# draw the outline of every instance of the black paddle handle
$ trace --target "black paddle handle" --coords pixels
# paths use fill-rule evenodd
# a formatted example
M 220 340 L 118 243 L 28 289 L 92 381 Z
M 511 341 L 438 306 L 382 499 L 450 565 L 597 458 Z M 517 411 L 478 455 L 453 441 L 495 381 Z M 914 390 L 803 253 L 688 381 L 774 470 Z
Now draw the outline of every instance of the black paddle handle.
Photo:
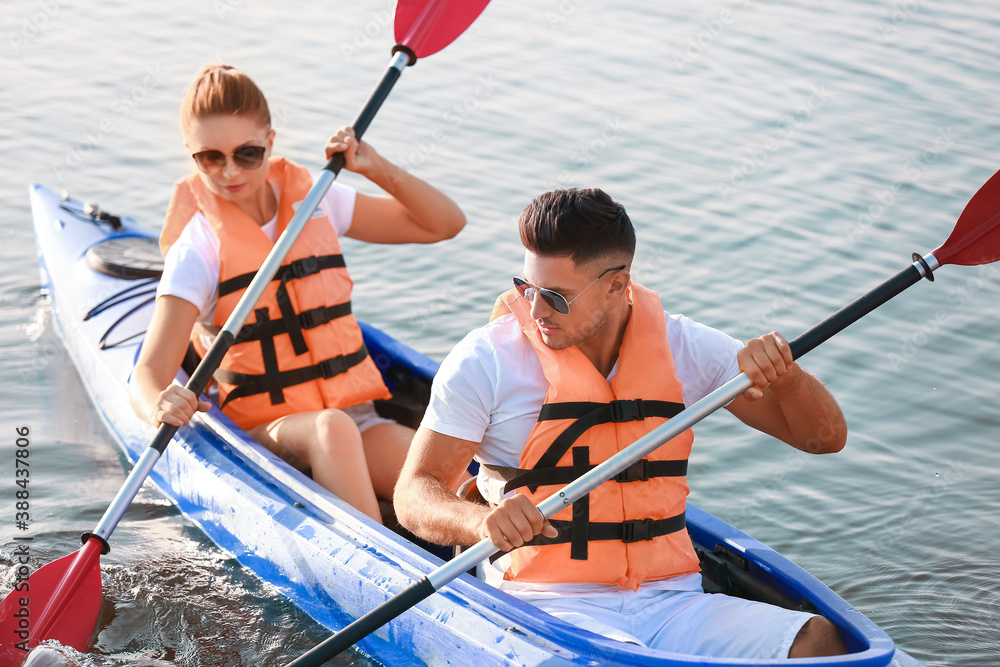
M 919 281 L 926 275 L 929 279 L 933 279 L 929 266 L 920 257 L 920 259 L 859 298 L 808 330 L 790 342 L 793 358 L 798 359 L 850 325 Z
M 403 71 L 394 65 L 390 65 L 371 94 L 352 125 L 356 138 L 359 142 L 363 135 Z M 332 156 L 325 168 L 337 175 L 345 165 L 344 152 L 338 152 Z
M 390 598 L 387 601 L 334 634 L 315 647 L 289 663 L 287 667 L 317 667 L 331 659 L 434 593 L 436 589 L 429 578 L 425 577 L 400 593 Z
M 235 341 L 235 337 L 230 331 L 222 330 L 216 337 L 213 343 L 200 362 L 185 387 L 199 397 L 204 393 L 214 373 L 221 365 L 223 358 Z M 161 423 L 149 445 L 150 448 L 154 448 L 162 455 L 179 427 L 171 424 Z

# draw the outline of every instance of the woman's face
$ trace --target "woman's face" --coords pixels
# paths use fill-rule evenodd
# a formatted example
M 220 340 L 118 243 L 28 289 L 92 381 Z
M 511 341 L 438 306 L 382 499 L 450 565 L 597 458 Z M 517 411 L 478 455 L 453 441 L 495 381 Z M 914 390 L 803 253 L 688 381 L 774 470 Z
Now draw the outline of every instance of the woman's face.
M 192 120 L 184 130 L 185 145 L 194 157 L 203 179 L 212 192 L 233 202 L 250 201 L 259 196 L 266 183 L 268 159 L 271 153 L 275 132 L 269 127 L 261 125 L 257 119 L 247 116 L 227 116 L 218 115 Z M 252 165 L 259 156 L 260 164 Z

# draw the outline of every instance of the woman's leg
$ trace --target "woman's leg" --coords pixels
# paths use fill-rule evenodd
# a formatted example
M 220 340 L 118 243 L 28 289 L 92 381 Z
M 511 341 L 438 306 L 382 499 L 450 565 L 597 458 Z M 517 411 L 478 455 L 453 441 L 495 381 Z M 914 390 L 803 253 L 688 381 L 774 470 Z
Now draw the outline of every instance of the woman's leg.
M 292 466 L 303 471 L 310 470 L 314 481 L 377 521 L 382 522 L 375 491 L 371 481 L 362 438 L 353 420 L 340 410 L 328 409 L 320 411 L 289 415 L 250 430 L 249 434 Z
M 415 432 L 413 429 L 394 422 L 374 424 L 361 433 L 372 483 L 378 497 L 391 502 L 394 488 Z M 459 484 L 472 477 L 467 471 L 463 471 Z
M 372 487 L 379 498 L 392 501 L 394 487 L 411 442 L 415 433 L 413 429 L 394 422 L 390 423 L 382 422 L 369 427 L 361 434 Z

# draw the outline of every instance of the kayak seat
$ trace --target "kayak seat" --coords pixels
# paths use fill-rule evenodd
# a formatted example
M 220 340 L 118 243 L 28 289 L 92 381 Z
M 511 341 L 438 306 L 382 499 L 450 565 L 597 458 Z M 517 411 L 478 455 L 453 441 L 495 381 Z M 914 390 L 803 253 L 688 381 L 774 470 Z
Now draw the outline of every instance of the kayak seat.
M 134 280 L 146 278 L 161 278 L 164 263 L 157 239 L 145 236 L 118 236 L 94 245 L 86 252 L 86 260 L 89 267 L 96 271 L 124 280 Z
M 711 551 L 699 544 L 693 545 L 700 560 L 703 588 L 708 593 L 721 593 L 731 596 L 763 602 L 788 609 L 813 613 L 817 613 L 816 607 L 807 599 L 794 597 L 767 582 L 761 577 L 753 572 L 750 560 L 723 544 L 718 543 Z

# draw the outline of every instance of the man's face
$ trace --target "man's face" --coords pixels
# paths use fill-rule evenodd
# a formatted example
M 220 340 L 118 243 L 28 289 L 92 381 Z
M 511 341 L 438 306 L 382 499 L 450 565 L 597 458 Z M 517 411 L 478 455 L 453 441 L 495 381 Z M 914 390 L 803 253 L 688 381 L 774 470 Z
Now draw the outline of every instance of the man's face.
M 526 250 L 523 276 L 526 281 L 536 288 L 544 288 L 558 293 L 571 303 L 568 314 L 562 314 L 552 307 L 544 297 L 537 295 L 532 299 L 530 313 L 546 345 L 554 349 L 561 349 L 580 344 L 604 334 L 609 328 L 607 310 L 612 298 L 610 293 L 615 273 L 610 274 L 594 282 L 607 267 L 593 263 L 577 266 L 571 257 L 538 256 Z

